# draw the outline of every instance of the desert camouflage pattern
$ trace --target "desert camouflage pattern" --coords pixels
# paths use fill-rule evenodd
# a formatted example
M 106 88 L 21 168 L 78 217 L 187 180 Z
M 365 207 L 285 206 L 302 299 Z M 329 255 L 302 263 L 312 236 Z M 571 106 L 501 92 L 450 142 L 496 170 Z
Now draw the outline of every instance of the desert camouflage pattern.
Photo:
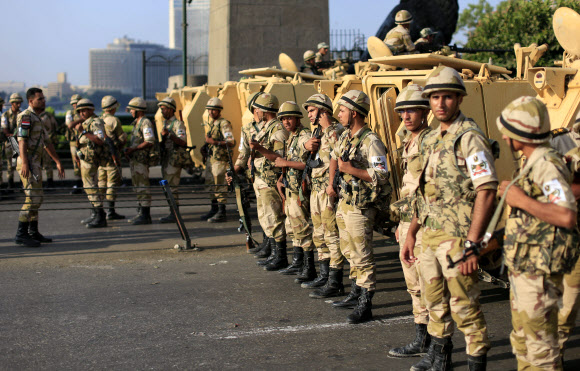
M 46 111 L 44 111 L 40 116 L 46 131 L 49 137 L 50 142 L 54 145 L 58 144 L 57 124 L 56 118 L 51 114 Z M 54 163 L 47 151 L 42 151 L 41 165 L 43 170 L 45 171 L 47 180 L 53 179 L 53 175 Z
M 83 183 L 83 186 L 89 200 L 94 207 L 102 207 L 103 203 L 103 194 L 99 191 L 98 186 L 98 178 L 97 180 L 98 170 L 99 166 L 98 163 L 88 162 L 82 159 L 80 160 L 81 164 L 81 175 Z
M 293 246 L 298 246 L 302 247 L 304 251 L 312 251 L 314 247 L 312 236 L 313 229 L 310 225 L 310 210 L 308 202 L 303 202 L 299 206 L 299 194 L 286 188 L 285 193 L 286 198 L 285 203 L 285 209 L 286 221 L 288 221 L 291 227 L 293 234 Z
M 211 158 L 209 158 L 206 163 L 206 167 L 204 175 L 206 188 L 211 192 L 216 192 L 212 194 L 212 198 L 217 200 L 221 204 L 227 204 L 228 188 L 225 178 L 229 163 Z
M 228 120 L 221 117 L 215 120 L 211 119 L 203 123 L 206 135 L 217 141 L 226 141 L 231 146 L 235 145 L 235 141 L 231 124 Z M 215 160 L 229 162 L 228 149 L 231 156 L 231 151 L 230 147 L 227 147 L 215 145 L 209 145 L 210 152 L 211 156 L 209 156 Z
M 289 134 L 278 119 L 273 119 L 263 125 L 260 131 L 255 137 L 256 141 L 260 142 L 263 147 L 280 155 L 283 155 L 284 149 L 284 143 L 288 140 Z M 256 168 L 255 172 L 256 176 L 255 183 L 262 187 L 275 187 L 278 179 L 281 173 L 281 169 L 274 167 L 273 163 L 257 152 L 254 162 Z
M 91 141 L 85 136 L 81 136 L 79 139 L 79 150 L 83 153 L 85 162 L 94 164 L 98 167 L 103 160 L 105 160 L 105 150 L 104 145 L 98 145 Z M 103 141 L 105 140 L 105 129 L 103 121 L 95 115 L 82 122 L 82 128 L 88 132 L 93 134 Z
M 315 61 L 316 63 L 321 62 L 323 61 L 324 57 L 320 52 L 316 52 L 315 55 Z
M 162 172 L 163 179 L 168 181 L 177 204 L 179 204 L 179 193 L 178 186 L 180 183 L 182 169 L 186 163 L 187 157 L 189 154 L 185 148 L 176 145 L 171 139 L 167 138 L 159 145 L 164 146 L 164 156 L 161 160 Z M 164 120 L 163 125 L 170 133 L 169 135 L 173 135 L 187 142 L 186 127 L 184 123 L 174 116 L 167 120 Z
M 415 46 L 411 39 L 410 32 L 406 28 L 401 25 L 397 25 L 397 26 L 389 31 L 386 36 L 384 40 L 385 44 L 390 48 L 394 55 L 403 54 L 409 54 L 415 52 Z
M 139 145 L 144 142 L 148 142 L 154 144 L 156 139 L 154 132 L 153 125 L 149 119 L 145 117 L 140 117 L 142 118 L 134 120 L 132 124 L 133 128 L 131 136 L 130 146 L 135 147 Z M 131 155 L 131 160 L 144 164 L 149 164 L 149 157 L 152 147 L 146 149 L 141 149 L 134 151 Z
M 2 161 L 1 157 L 3 153 L 7 166 L 7 180 L 14 180 L 14 167 L 12 163 L 12 158 L 13 152 L 11 146 L 3 141 L 1 141 L 0 146 L 0 185 L 2 182 Z M 15 133 L 17 125 L 17 117 L 20 112 L 13 112 L 12 108 L 10 108 L 3 113 L 0 119 L 1 121 L 1 126 L 0 128 L 3 132 L 5 128 L 7 130 L 11 133 Z
M 235 160 L 235 166 L 238 166 L 242 168 L 247 168 L 248 159 L 250 158 L 251 150 L 249 144 L 253 135 L 257 136 L 257 135 L 262 128 L 264 124 L 263 122 L 256 123 L 253 119 L 251 122 L 246 124 L 241 128 L 241 132 L 240 143 L 238 147 L 238 156 Z
M 311 131 L 300 124 L 293 133 L 291 133 L 286 143 L 285 158 L 286 160 L 305 163 L 308 157 L 309 153 L 303 145 L 310 139 L 312 135 Z M 298 193 L 301 187 L 301 184 L 303 171 L 291 168 L 287 168 L 286 173 L 286 180 L 288 184 L 288 189 L 294 193 Z
M 73 164 L 74 174 L 76 177 L 80 177 L 81 175 L 80 169 L 78 168 L 77 163 L 78 156 L 77 155 L 78 148 L 77 147 L 77 138 L 79 134 L 77 130 L 68 128 L 69 123 L 80 119 L 80 117 L 76 110 L 68 110 L 65 115 L 65 123 L 67 126 L 65 137 L 69 142 L 71 156 Z
M 106 198 L 107 201 L 115 201 L 117 196 L 117 190 L 114 188 L 121 185 L 122 179 L 122 170 L 115 165 L 109 148 L 106 144 L 104 147 L 105 154 L 102 162 L 98 169 L 98 185 L 102 195 Z M 101 118 L 104 123 L 105 132 L 107 137 L 111 139 L 117 149 L 117 154 L 120 158 L 123 145 L 127 138 L 127 134 L 123 132 L 121 121 L 115 116 L 108 112 L 103 112 Z
M 149 173 L 149 166 L 146 164 L 137 161 L 131 158 L 130 162 L 130 166 L 133 188 L 137 195 L 137 199 L 140 206 L 145 207 L 151 207 L 151 195 L 149 187 L 150 186 Z
M 550 123 L 548 111 L 546 106 L 543 102 L 536 98 L 531 96 L 522 96 L 509 103 L 502 111 L 501 115 L 496 120 L 496 124 L 500 132 L 508 136 L 521 142 L 538 144 L 546 142 L 550 140 Z M 538 137 L 531 137 L 528 135 L 535 135 Z
M 428 324 L 429 320 L 429 313 L 421 294 L 425 290 L 425 286 L 420 274 L 420 269 L 419 267 L 421 259 L 422 241 L 423 230 L 421 229 L 417 232 L 416 241 L 413 251 L 414 256 L 418 258 L 411 266 L 407 266 L 401 259 L 401 263 L 408 292 L 411 296 L 414 320 L 415 324 Z M 399 245 L 401 249 L 403 248 L 411 222 L 400 222 L 398 227 L 399 239 Z
M 329 170 L 331 155 L 338 141 L 345 129 L 340 123 L 334 123 L 322 131 L 322 135 L 320 139 L 321 142 L 317 154 L 315 158 L 322 161 L 321 165 L 312 169 L 311 176 L 312 190 L 325 189 L 329 183 Z
M 117 197 L 117 191 L 115 187 L 119 187 L 122 182 L 122 176 L 121 169 L 113 163 L 109 162 L 108 164 L 102 165 L 98 167 L 98 185 L 100 193 L 102 198 L 104 198 L 108 201 L 115 201 Z
M 465 85 L 463 80 L 457 71 L 453 68 L 440 65 L 439 67 L 435 68 L 428 78 L 422 94 L 423 98 L 428 98 L 431 93 L 438 91 L 446 91 L 457 92 L 463 96 L 467 96 Z
M 564 351 L 566 342 L 567 342 L 573 329 L 574 329 L 578 311 L 580 308 L 580 302 L 579 298 L 580 294 L 580 259 L 578 259 L 571 272 L 563 275 L 562 296 L 559 303 L 558 318 L 558 329 L 559 345 L 561 353 Z
M 264 187 L 254 182 L 254 189 L 256 197 L 256 205 L 259 221 L 262 228 L 267 237 L 272 238 L 279 242 L 286 239 L 285 219 L 282 207 L 282 199 L 275 187 Z
M 10 133 L 14 133 L 17 126 L 17 117 L 20 113 L 20 111 L 16 112 L 13 111 L 12 108 L 10 108 L 3 113 L 2 114 L 0 120 L 0 126 L 2 130 L 7 129 Z

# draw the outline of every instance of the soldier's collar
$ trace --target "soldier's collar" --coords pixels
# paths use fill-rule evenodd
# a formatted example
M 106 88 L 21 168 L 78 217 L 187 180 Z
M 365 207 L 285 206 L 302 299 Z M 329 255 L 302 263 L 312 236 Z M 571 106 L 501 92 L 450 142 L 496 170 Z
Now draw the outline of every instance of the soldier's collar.
M 352 134 L 351 133 L 351 138 L 353 138 L 353 139 L 362 135 L 363 132 L 368 128 L 368 124 L 365 123 L 365 125 L 359 129 L 356 133 Z
M 460 123 L 464 121 L 466 117 L 464 115 L 460 110 L 458 114 L 458 115 L 449 127 L 445 133 L 456 134 L 460 128 Z M 439 128 L 440 134 L 442 131 L 441 126 L 440 124 Z
M 534 149 L 534 150 L 530 156 L 526 161 L 524 166 L 525 168 L 527 164 L 533 164 L 536 160 L 537 158 L 542 157 L 545 153 L 551 149 L 550 145 L 545 143 L 541 145 L 540 145 Z

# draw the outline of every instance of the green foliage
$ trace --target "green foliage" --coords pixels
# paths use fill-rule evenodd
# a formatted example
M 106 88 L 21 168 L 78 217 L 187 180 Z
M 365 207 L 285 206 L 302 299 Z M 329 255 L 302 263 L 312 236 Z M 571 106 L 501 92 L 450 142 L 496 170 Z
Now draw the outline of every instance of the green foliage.
M 563 51 L 554 34 L 552 26 L 552 18 L 555 11 L 558 7 L 565 6 L 580 12 L 580 3 L 576 0 L 507 0 L 498 4 L 497 8 L 493 12 L 483 15 L 479 20 L 475 29 L 470 33 L 466 48 L 479 48 L 512 49 L 515 43 L 520 43 L 523 47 L 535 43 L 539 45 L 546 43 L 550 46 L 548 52 L 538 61 L 537 66 L 553 66 L 554 60 L 561 60 Z M 512 69 L 516 68 L 515 53 L 496 54 L 490 53 L 477 53 L 475 54 L 464 54 L 464 58 L 485 63 L 492 57 L 495 64 Z
M 489 14 L 493 11 L 493 7 L 485 0 L 478 0 L 478 4 L 468 4 L 467 8 L 464 9 L 459 16 L 457 24 L 457 31 L 465 31 L 468 35 L 473 32 L 477 25 L 479 21 L 484 16 Z

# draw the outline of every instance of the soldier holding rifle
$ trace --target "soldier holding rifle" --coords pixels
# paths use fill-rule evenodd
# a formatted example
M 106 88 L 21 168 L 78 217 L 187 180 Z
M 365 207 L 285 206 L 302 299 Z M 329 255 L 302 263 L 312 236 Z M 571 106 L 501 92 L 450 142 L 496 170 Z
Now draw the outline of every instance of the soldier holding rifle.
M 17 117 L 20 112 L 21 104 L 23 100 L 21 96 L 17 93 L 13 93 L 9 98 L 9 102 L 11 106 L 7 111 L 2 114 L 1 121 L 1 127 L 3 134 L 7 137 L 15 135 Z M 3 140 L 0 146 L 2 150 L 2 154 L 0 154 L 0 159 L 4 154 L 7 164 L 7 172 L 8 188 L 12 189 L 15 187 L 14 182 L 14 167 L 12 163 L 12 158 L 13 152 L 11 146 L 7 143 L 4 148 Z M 2 164 L 0 160 L 0 185 L 2 182 Z M 2 100 L 2 105 L 4 104 Z

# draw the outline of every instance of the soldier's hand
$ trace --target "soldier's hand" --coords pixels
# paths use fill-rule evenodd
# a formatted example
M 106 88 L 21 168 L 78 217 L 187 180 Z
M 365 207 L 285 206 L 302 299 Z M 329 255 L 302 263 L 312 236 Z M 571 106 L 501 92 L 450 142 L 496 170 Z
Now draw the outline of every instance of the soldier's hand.
M 74 129 L 78 130 L 76 131 L 81 131 L 82 127 L 82 122 L 77 123 L 75 126 L 74 124 Z
M 341 172 L 345 173 L 350 174 L 350 170 L 351 170 L 353 166 L 352 166 L 350 161 L 347 162 L 343 161 L 339 158 L 338 161 L 338 170 Z
M 252 140 L 249 144 L 251 149 L 254 150 L 258 150 L 262 147 L 258 141 Z
M 274 163 L 275 167 L 285 167 L 287 166 L 287 162 L 284 158 L 280 157 L 277 157 Z
M 20 173 L 23 178 L 28 178 L 30 176 L 30 172 L 28 163 L 22 163 L 21 173 L 20 171 Z
M 206 137 L 205 140 L 206 143 L 212 145 L 216 144 L 215 143 L 214 139 L 210 137 Z
M 338 196 L 335 191 L 332 185 L 328 185 L 326 188 L 326 192 L 328 196 L 333 197 L 338 197 Z
M 161 132 L 162 137 L 163 136 L 167 136 L 169 133 L 167 129 L 167 128 L 164 127 Z
M 462 275 L 469 275 L 475 271 L 477 270 L 478 264 L 478 257 L 475 255 L 473 255 L 468 258 L 467 258 L 465 262 L 460 263 L 458 267 Z
M 66 178 L 65 177 L 65 170 L 62 164 L 60 162 L 56 164 L 59 178 L 62 179 Z
M 232 185 L 231 184 L 233 180 L 233 177 L 232 177 L 227 174 L 226 174 L 225 178 L 227 182 L 228 185 Z
M 276 185 L 279 193 L 283 201 L 285 201 L 285 196 L 284 187 L 283 183 L 279 180 L 278 180 Z
M 305 149 L 311 152 L 313 151 L 317 151 L 319 149 L 320 143 L 321 142 L 320 139 L 312 138 L 311 137 L 304 145 Z
M 407 237 L 403 246 L 403 247 L 400 252 L 400 259 L 409 267 L 413 264 L 414 264 L 417 259 L 414 255 L 415 238 L 416 237 L 411 235 L 407 235 Z
M 527 197 L 523 190 L 515 185 L 512 185 L 509 189 L 505 201 L 509 206 L 514 207 L 518 207 L 519 201 Z M 501 198 L 510 182 L 508 181 L 502 181 L 499 187 L 498 194 Z

